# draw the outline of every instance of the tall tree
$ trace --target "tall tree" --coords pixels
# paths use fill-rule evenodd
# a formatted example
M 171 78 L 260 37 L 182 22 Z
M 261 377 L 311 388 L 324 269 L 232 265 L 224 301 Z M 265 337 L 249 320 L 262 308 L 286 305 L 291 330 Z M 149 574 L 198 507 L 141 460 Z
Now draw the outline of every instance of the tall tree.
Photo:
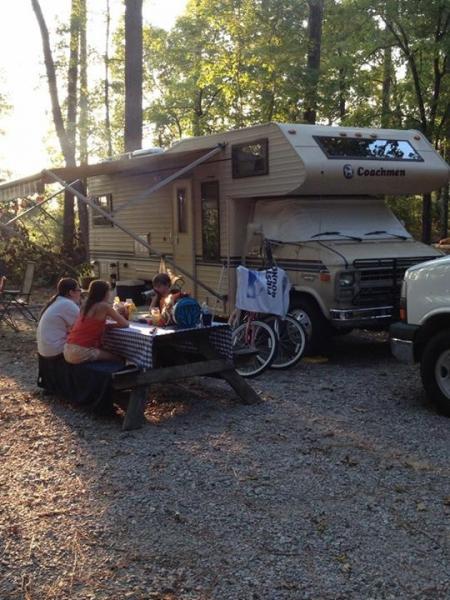
M 450 118 L 448 96 L 441 97 L 450 77 L 450 3 L 439 0 L 429 0 L 426 4 L 420 0 L 397 1 L 387 0 L 375 3 L 374 10 L 381 19 L 392 36 L 406 62 L 411 79 L 411 84 L 418 113 L 417 122 L 424 135 L 436 143 L 437 134 L 443 127 L 443 121 Z M 422 228 L 422 240 L 427 243 L 431 243 L 432 215 L 432 201 L 431 194 L 424 194 L 423 199 Z
M 142 63 L 143 59 L 142 50 L 143 23 L 142 18 L 142 0 L 125 0 L 125 119 L 124 142 L 125 151 L 128 152 L 141 148 L 142 144 L 142 76 L 143 70 Z
M 308 46 L 305 95 L 304 100 L 304 120 L 308 123 L 314 124 L 316 121 L 318 97 L 318 88 L 320 72 L 321 45 L 322 35 L 322 26 L 324 6 L 324 0 L 308 0 L 309 11 L 308 24 L 308 35 L 309 41 Z
M 110 59 L 109 55 L 110 37 L 111 16 L 110 7 L 110 0 L 106 0 L 106 9 L 105 22 L 106 26 L 105 31 L 105 42 L 104 65 L 104 94 L 105 116 L 105 131 L 108 154 L 109 158 L 113 155 L 111 126 L 110 109 Z
M 79 156 L 80 164 L 84 165 L 88 163 L 88 83 L 87 60 L 87 19 L 86 0 L 79 0 L 80 57 L 79 61 L 80 67 L 80 80 L 79 91 L 80 95 L 79 108 Z M 84 248 L 80 249 L 85 261 L 89 255 L 89 227 L 88 210 L 86 204 L 77 197 L 77 205 L 81 238 Z M 80 191 L 85 192 L 86 183 L 82 182 Z

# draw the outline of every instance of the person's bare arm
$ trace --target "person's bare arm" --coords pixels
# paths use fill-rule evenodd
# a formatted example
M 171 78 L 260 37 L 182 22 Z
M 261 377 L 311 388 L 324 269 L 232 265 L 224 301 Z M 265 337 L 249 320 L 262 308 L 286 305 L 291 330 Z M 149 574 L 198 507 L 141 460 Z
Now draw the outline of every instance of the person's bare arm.
M 105 314 L 115 322 L 110 326 L 114 327 L 118 327 L 123 328 L 129 327 L 129 321 L 117 312 L 114 308 L 109 305 Z
M 156 293 L 152 296 L 151 301 L 149 307 L 149 309 L 155 308 L 159 308 L 159 294 Z

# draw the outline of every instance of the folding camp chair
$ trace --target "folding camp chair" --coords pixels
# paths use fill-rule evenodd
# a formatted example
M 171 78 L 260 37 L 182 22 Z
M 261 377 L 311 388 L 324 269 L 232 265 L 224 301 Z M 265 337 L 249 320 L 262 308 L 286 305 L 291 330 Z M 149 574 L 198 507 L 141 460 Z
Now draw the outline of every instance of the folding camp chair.
M 10 311 L 16 309 L 28 320 L 37 321 L 36 316 L 30 311 L 29 303 L 34 276 L 36 262 L 31 261 L 27 261 L 23 281 L 21 289 L 9 289 L 5 288 L 3 291 L 4 302 L 8 302 L 8 310 Z
M 3 321 L 5 323 L 15 331 L 18 331 L 18 328 L 15 322 L 12 314 L 10 309 L 10 305 L 13 299 L 4 295 L 4 289 L 6 281 L 6 277 L 2 276 L 0 279 L 0 325 Z

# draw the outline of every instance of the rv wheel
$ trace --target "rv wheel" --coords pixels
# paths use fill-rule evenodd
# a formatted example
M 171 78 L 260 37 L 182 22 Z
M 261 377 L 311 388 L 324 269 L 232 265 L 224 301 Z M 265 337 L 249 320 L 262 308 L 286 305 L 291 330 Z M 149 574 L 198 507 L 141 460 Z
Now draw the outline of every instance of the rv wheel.
M 293 307 L 289 313 L 301 322 L 307 334 L 307 344 L 305 354 L 310 355 L 320 352 L 325 346 L 331 334 L 331 327 L 323 315 L 316 303 L 308 298 L 294 298 L 292 305 Z
M 423 385 L 428 397 L 436 403 L 441 413 L 450 416 L 450 330 L 448 329 L 436 335 L 428 342 L 424 350 L 421 361 L 421 374 Z

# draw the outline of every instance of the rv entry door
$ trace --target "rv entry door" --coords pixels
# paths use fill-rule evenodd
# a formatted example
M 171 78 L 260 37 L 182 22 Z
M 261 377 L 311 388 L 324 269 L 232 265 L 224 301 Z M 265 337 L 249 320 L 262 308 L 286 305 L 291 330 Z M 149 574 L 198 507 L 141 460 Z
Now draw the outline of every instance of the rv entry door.
M 195 277 L 194 231 L 194 221 L 192 195 L 191 180 L 178 180 L 174 183 L 173 190 L 173 254 L 174 262 Z M 194 282 L 186 281 L 191 291 L 194 292 Z

